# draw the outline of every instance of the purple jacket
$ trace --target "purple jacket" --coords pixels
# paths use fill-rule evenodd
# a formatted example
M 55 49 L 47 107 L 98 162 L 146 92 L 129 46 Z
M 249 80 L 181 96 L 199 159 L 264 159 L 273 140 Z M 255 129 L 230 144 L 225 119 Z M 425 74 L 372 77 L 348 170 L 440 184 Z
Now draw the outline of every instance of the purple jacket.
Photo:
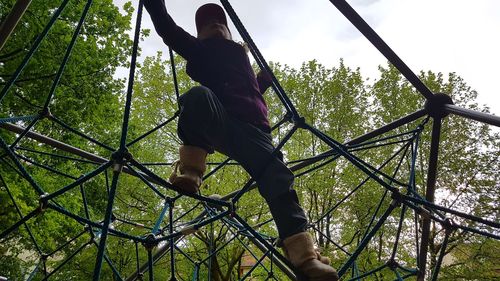
M 252 124 L 265 131 L 270 132 L 267 106 L 262 95 L 270 85 L 270 81 L 266 79 L 256 78 L 245 50 L 241 45 L 231 40 L 212 38 L 201 40 L 194 37 L 175 24 L 173 20 L 167 12 L 163 1 L 151 0 L 145 0 L 145 6 L 151 17 L 157 33 L 162 37 L 163 41 L 177 53 L 187 60 L 186 72 L 192 79 L 209 88 L 213 91 L 225 108 L 228 114 L 240 120 Z

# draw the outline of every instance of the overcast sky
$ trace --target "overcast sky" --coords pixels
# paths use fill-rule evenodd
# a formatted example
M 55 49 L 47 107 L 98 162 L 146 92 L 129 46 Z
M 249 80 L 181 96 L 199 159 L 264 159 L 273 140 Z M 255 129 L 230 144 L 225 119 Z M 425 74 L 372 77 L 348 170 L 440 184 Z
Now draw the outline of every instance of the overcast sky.
M 500 0 L 348 0 L 349 4 L 357 11 L 413 71 L 428 70 L 445 73 L 456 72 L 474 89 L 479 92 L 479 104 L 485 104 L 491 108 L 492 113 L 500 116 L 500 96 L 498 84 L 500 77 Z M 377 78 L 377 67 L 385 64 L 386 60 L 352 25 L 328 0 L 234 0 L 230 2 L 266 59 L 297 67 L 303 62 L 314 59 L 329 67 L 338 65 L 339 58 L 343 58 L 346 64 L 354 68 L 359 66 L 364 77 Z M 166 0 L 167 8 L 178 25 L 195 35 L 194 14 L 199 6 L 205 3 L 218 1 L 186 0 Z M 144 55 L 151 55 L 162 49 L 165 54 L 167 49 L 154 31 L 149 15 L 145 13 L 142 26 L 153 29 L 149 39 L 141 43 Z M 230 28 L 233 35 L 237 35 L 237 31 L 231 23 Z M 124 0 L 114 0 L 119 6 Z

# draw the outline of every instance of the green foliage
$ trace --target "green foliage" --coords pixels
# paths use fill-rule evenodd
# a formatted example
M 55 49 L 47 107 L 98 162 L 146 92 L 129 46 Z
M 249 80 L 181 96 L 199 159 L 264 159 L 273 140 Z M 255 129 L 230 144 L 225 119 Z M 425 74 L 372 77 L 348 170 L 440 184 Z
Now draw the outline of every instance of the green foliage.
M 51 101 L 50 110 L 55 117 L 72 127 L 110 145 L 116 144 L 122 112 L 120 101 L 124 81 L 114 77 L 117 67 L 127 66 L 131 42 L 126 32 L 130 29 L 131 9 L 128 4 L 124 15 L 120 13 L 111 0 L 94 1 Z M 2 102 L 0 117 L 37 115 L 48 98 L 52 84 L 86 1 L 70 1 L 69 3 Z M 0 275 L 7 275 L 13 280 L 24 280 L 38 261 L 38 251 L 48 254 L 83 230 L 81 225 L 50 209 L 27 222 L 31 235 L 25 227 L 21 227 L 1 244 L 2 260 L 0 264 Z M 33 1 L 0 54 L 0 85 L 6 85 L 61 1 Z M 54 153 L 64 156 L 74 156 L 26 139 L 18 144 L 17 152 L 31 161 L 50 167 L 62 173 L 58 175 L 31 164 L 24 165 L 35 182 L 47 192 L 52 192 L 73 181 L 66 174 L 75 178 L 94 169 L 93 165 L 46 156 L 39 153 Z M 0 172 L 6 183 L 2 185 L 0 207 L 4 210 L 0 219 L 1 231 L 20 219 L 11 200 L 7 195 L 6 188 L 10 191 L 21 213 L 25 215 L 39 207 L 38 198 L 32 186 L 12 169 L 16 164 L 4 157 Z M 103 153 L 102 149 L 71 133 L 46 118 L 36 124 L 35 131 L 93 153 Z M 91 214 L 100 216 L 104 197 L 94 197 L 100 193 L 92 190 L 101 190 L 104 178 L 96 178 L 86 186 L 92 209 Z M 78 188 L 59 198 L 57 203 L 75 213 L 83 216 L 84 212 Z M 83 242 L 80 238 L 58 253 L 55 260 L 47 259 L 47 267 L 51 269 Z M 0 15 L 6 15 L 16 1 L 7 0 L 0 5 Z M 2 130 L 2 136 L 6 141 L 13 142 L 15 135 Z M 18 122 L 17 125 L 26 126 L 28 122 Z M 25 149 L 38 151 L 32 152 Z
M 425 101 L 392 65 L 380 66 L 380 78 L 373 81 L 363 79 L 360 69 L 351 69 L 341 59 L 336 67 L 328 68 L 315 61 L 306 62 L 298 69 L 276 63 L 272 65 L 274 72 L 304 120 L 340 143 L 345 143 L 367 132 L 422 108 Z M 133 10 L 130 3 L 124 4 L 125 15 L 120 14 L 110 0 L 95 1 L 50 106 L 53 115 L 70 126 L 112 147 L 117 147 L 121 131 L 125 81 L 115 77 L 118 67 L 127 67 L 131 43 L 127 33 Z M 381 210 L 372 219 L 377 220 L 390 202 L 381 185 L 370 179 L 342 204 L 330 212 L 335 205 L 366 179 L 367 175 L 342 157 L 326 165 L 314 164 L 314 171 L 307 171 L 310 167 L 295 169 L 296 178 L 295 187 L 311 222 L 318 222 L 314 233 L 319 250 L 331 259 L 337 269 L 348 259 L 345 251 L 352 253 L 362 239 L 379 203 Z M 438 204 L 498 222 L 500 137 L 487 126 L 451 115 L 443 120 L 436 199 Z M 136 74 L 127 142 L 142 138 L 127 148 L 134 158 L 163 178 L 168 178 L 179 144 L 175 119 L 143 138 L 145 133 L 173 117 L 178 109 L 170 62 L 162 59 L 162 52 L 141 62 Z M 235 280 L 241 277 L 238 270 L 243 255 L 253 251 L 259 258 L 262 254 L 246 237 L 239 235 L 240 241 L 234 240 L 235 231 L 229 218 L 224 222 L 214 222 L 181 239 L 175 252 L 176 272 L 178 280 L 191 280 L 196 263 L 200 263 L 200 280 Z M 36 115 L 47 98 L 51 85 L 85 1 L 70 1 L 69 5 L 1 104 L 0 117 Z M 22 225 L 0 244 L 0 274 L 15 280 L 24 280 L 39 260 L 39 251 L 47 255 L 85 230 L 84 225 L 49 209 L 27 222 L 30 232 Z M 176 194 L 157 185 L 148 186 L 139 178 L 121 172 L 113 212 L 113 229 L 137 236 L 146 235 L 157 222 L 165 202 L 157 193 L 174 198 Z M 451 235 L 446 254 L 452 259 L 443 265 L 440 280 L 492 280 L 498 276 L 496 265 L 499 242 L 458 230 Z M 59 172 L 21 161 L 33 180 L 48 192 L 53 192 L 69 184 L 79 177 L 96 169 L 98 165 L 64 158 L 74 155 L 25 139 L 18 146 L 16 153 Z M 34 2 L 0 55 L 0 83 L 5 85 L 59 3 L 45 0 Z M 17 164 L 4 156 L 0 165 L 0 232 L 20 219 L 7 190 L 11 193 L 23 216 L 39 207 L 38 196 L 29 182 L 13 169 Z M 108 170 L 57 198 L 57 203 L 74 214 L 101 222 L 107 203 L 107 192 L 112 172 Z M 98 241 L 87 231 L 46 261 L 49 272 L 81 247 L 84 248 L 51 278 L 55 280 L 88 280 L 92 278 Z M 362 273 L 386 263 L 391 257 L 402 208 L 397 208 L 355 262 Z M 402 148 L 401 142 L 353 152 L 355 156 L 402 182 L 408 182 L 410 161 L 399 154 L 386 164 Z M 420 78 L 434 92 L 445 92 L 461 107 L 488 112 L 475 102 L 477 94 L 455 73 L 445 74 L 429 72 L 420 72 Z M 106 254 L 124 278 L 136 271 L 136 253 L 141 264 L 147 260 L 147 250 L 142 246 L 125 239 L 109 236 Z M 261 233 L 273 237 L 278 236 L 273 222 L 259 224 L 272 219 L 266 204 L 255 188 L 243 196 L 236 205 L 238 214 Z M 329 151 L 330 147 L 306 130 L 298 129 L 282 150 L 286 160 L 292 167 L 304 159 Z M 202 190 L 203 195 L 228 194 L 242 187 L 250 178 L 237 163 L 231 163 L 205 181 Z M 46 118 L 36 124 L 35 131 L 108 159 L 112 152 L 70 132 Z M 420 194 L 424 193 L 432 121 L 423 118 L 384 135 L 407 132 L 425 124 L 419 145 L 415 184 Z M 404 267 L 415 267 L 416 260 L 414 224 L 412 218 L 403 223 L 396 259 Z M 184 227 L 205 209 L 190 198 L 176 199 L 173 216 L 177 219 L 176 231 Z M 434 223 L 430 240 L 429 269 L 435 265 L 443 238 L 443 229 Z M 270 110 L 270 120 L 274 125 L 287 113 L 272 90 L 264 95 Z M 196 84 L 184 73 L 185 61 L 176 56 L 175 61 L 180 94 Z M 162 280 L 170 277 L 170 258 L 167 254 L 155 267 L 155 279 Z M 275 144 L 282 140 L 294 124 L 288 123 L 273 133 Z M 391 270 L 386 269 L 371 276 L 369 280 L 391 280 L 396 277 Z M 209 171 L 227 158 L 218 153 L 208 156 Z M 116 280 L 109 266 L 104 264 L 101 280 Z M 259 266 L 251 276 L 264 280 L 268 271 Z M 17 135 L 1 130 L 1 137 L 11 143 Z M 0 14 L 5 15 L 15 1 L 0 6 Z M 158 223 L 167 235 L 168 218 Z M 469 221 L 456 222 L 471 227 L 478 227 Z M 275 270 L 279 281 L 286 278 L 279 270 Z M 209 251 L 216 249 L 218 254 L 207 259 Z M 266 258 L 262 263 L 269 269 L 270 261 Z M 59 155 L 52 158 L 39 152 Z M 40 272 L 33 280 L 44 278 Z M 83 193 L 88 204 L 84 209 Z M 27 121 L 16 125 L 27 126 Z

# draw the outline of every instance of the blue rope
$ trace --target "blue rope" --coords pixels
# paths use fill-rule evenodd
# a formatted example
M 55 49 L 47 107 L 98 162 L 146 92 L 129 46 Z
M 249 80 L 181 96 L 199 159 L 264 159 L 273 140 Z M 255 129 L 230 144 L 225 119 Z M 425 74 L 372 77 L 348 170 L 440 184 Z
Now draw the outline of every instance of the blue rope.
M 199 265 L 196 264 L 194 268 L 193 274 L 192 277 L 192 281 L 198 281 L 199 275 Z
M 36 118 L 38 118 L 38 115 L 32 115 L 28 116 L 12 117 L 3 118 L 0 118 L 0 124 L 7 123 L 14 123 L 20 121 L 32 121 Z
M 164 206 L 160 215 L 155 224 L 154 228 L 152 229 L 151 233 L 155 235 L 158 234 L 161 223 L 162 222 L 167 211 L 169 209 L 170 203 L 166 200 L 164 204 Z M 171 221 L 170 223 L 172 223 Z

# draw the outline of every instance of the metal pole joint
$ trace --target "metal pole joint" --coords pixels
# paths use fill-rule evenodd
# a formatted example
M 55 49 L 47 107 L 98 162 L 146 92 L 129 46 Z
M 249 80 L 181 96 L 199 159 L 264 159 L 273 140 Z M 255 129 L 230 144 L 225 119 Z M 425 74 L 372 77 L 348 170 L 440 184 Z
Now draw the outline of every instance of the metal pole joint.
M 391 194 L 391 198 L 393 199 L 391 203 L 391 207 L 392 206 L 395 208 L 399 206 L 400 206 L 403 201 L 403 197 L 399 191 L 400 190 L 393 190 Z
M 293 116 L 292 118 L 292 122 L 294 123 L 297 128 L 306 128 L 306 122 L 304 117 L 300 116 Z
M 43 108 L 39 113 L 39 116 L 42 118 L 46 118 L 50 119 L 54 116 L 53 115 L 51 112 L 49 107 L 47 107 Z
M 236 207 L 235 202 L 231 201 L 228 203 L 230 203 L 229 208 L 229 217 L 235 217 L 236 211 Z
M 221 205 L 216 204 L 209 202 L 208 201 L 208 206 L 215 209 L 219 211 L 223 211 L 223 209 Z M 223 200 L 223 197 L 221 195 L 217 194 L 213 194 L 209 196 L 208 197 L 208 198 L 216 200 Z M 232 208 L 231 210 L 233 210 Z
M 457 226 L 455 222 L 450 218 L 447 218 L 443 221 L 442 226 L 444 227 L 446 234 L 449 234 L 457 229 Z
M 123 149 L 117 150 L 116 152 L 112 153 L 111 158 L 112 161 L 114 162 L 113 167 L 113 172 L 118 173 L 122 171 L 124 165 L 132 159 L 133 159 L 132 154 L 125 148 Z
M 155 235 L 153 234 L 148 234 L 145 239 L 142 243 L 142 244 L 148 252 L 149 251 L 153 250 L 158 244 L 158 242 Z
M 39 207 L 37 209 L 37 214 L 41 214 L 42 213 L 46 210 L 48 206 L 48 202 L 47 197 L 49 194 L 47 193 L 45 193 L 41 195 L 39 199 Z
M 399 266 L 398 262 L 394 259 L 391 259 L 386 262 L 387 267 L 393 270 L 397 269 Z
M 441 119 L 445 117 L 450 113 L 446 111 L 444 106 L 447 104 L 454 104 L 453 101 L 449 95 L 442 93 L 436 93 L 430 98 L 426 100 L 424 108 L 426 109 L 428 114 L 432 117 L 436 119 Z

